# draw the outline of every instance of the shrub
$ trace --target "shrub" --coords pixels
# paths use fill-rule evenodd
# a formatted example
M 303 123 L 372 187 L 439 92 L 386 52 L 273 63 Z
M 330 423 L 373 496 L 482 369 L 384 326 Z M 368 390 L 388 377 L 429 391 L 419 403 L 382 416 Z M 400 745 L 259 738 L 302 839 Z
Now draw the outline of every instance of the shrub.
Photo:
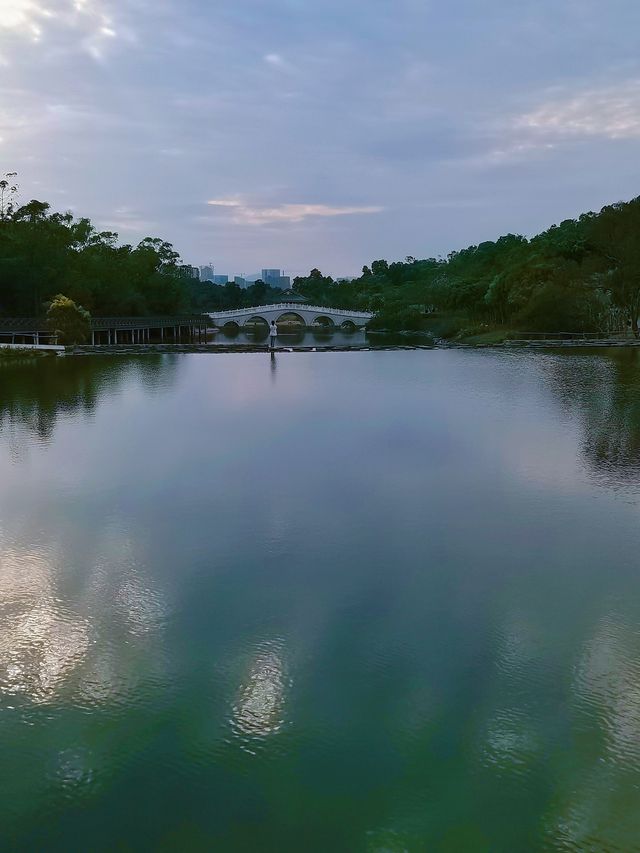
M 49 305 L 47 312 L 47 324 L 50 330 L 54 332 L 62 344 L 76 344 L 85 342 L 90 332 L 90 316 L 89 312 L 64 295 L 59 293 Z

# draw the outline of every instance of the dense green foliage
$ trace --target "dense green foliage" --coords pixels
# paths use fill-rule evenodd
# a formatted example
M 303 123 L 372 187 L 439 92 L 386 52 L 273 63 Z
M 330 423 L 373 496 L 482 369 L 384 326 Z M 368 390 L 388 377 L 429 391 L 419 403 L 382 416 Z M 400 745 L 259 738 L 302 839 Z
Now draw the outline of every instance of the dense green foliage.
M 197 280 L 190 280 L 189 289 L 192 309 L 197 312 L 211 312 L 229 310 L 242 307 L 250 307 L 283 301 L 283 290 L 272 288 L 260 280 L 244 288 L 232 282 L 222 285 L 216 285 L 209 282 L 201 282 Z
M 366 308 L 378 312 L 372 327 L 413 329 L 425 324 L 425 314 L 430 315 L 445 337 L 462 330 L 469 333 L 497 327 L 534 331 L 595 331 L 605 333 L 636 327 L 640 311 L 640 197 L 631 201 L 605 207 L 599 214 L 588 213 L 575 220 L 567 220 L 531 239 L 513 234 L 450 254 L 447 258 L 419 260 L 409 257 L 403 262 L 374 261 L 359 278 L 349 282 L 335 282 L 314 269 L 308 277 L 294 279 L 294 289 L 316 303 L 346 308 Z
M 637 327 L 640 310 L 640 197 L 560 224 L 530 239 L 512 234 L 455 252 L 444 258 L 416 259 L 408 256 L 403 262 L 374 261 L 357 279 L 336 281 L 315 269 L 292 283 L 297 295 L 312 303 L 351 309 L 366 309 L 377 313 L 371 328 L 416 330 L 425 327 L 442 336 L 479 334 L 492 329 L 531 331 L 592 331 L 606 333 Z M 0 184 L 0 316 L 42 315 L 51 299 L 61 292 L 94 315 L 143 315 L 223 310 L 280 301 L 284 295 L 259 281 L 244 290 L 232 283 L 222 286 L 190 279 L 181 274 L 178 255 L 169 243 L 149 236 L 135 246 L 118 244 L 114 232 L 97 232 L 88 219 L 75 219 L 70 213 L 52 213 L 48 204 L 34 200 L 19 208 L 14 202 L 16 189 L 11 172 Z
M 55 333 L 59 343 L 65 345 L 83 343 L 88 338 L 90 331 L 90 313 L 63 294 L 58 294 L 49 305 L 47 312 L 47 323 L 51 331 Z
M 124 315 L 177 314 L 190 310 L 189 288 L 177 265 L 178 255 L 170 244 L 156 238 L 145 238 L 136 247 L 117 245 L 117 233 L 97 232 L 88 219 L 74 219 L 71 213 L 54 213 L 47 203 L 34 200 L 18 208 L 4 197 L 10 188 L 3 187 L 7 180 L 0 182 L 0 316 L 43 316 L 47 305 L 56 294 L 63 293 L 94 315 Z
M 185 277 L 181 271 L 178 254 L 171 244 L 158 238 L 147 237 L 136 246 L 117 244 L 118 235 L 110 231 L 98 232 L 87 218 L 75 219 L 71 213 L 52 212 L 48 203 L 35 200 L 18 207 L 14 201 L 17 188 L 11 172 L 0 183 L 0 316 L 43 316 L 51 299 L 62 293 L 95 316 L 129 316 L 174 315 L 190 312 L 222 310 L 279 301 L 283 291 L 272 289 L 260 281 L 244 289 L 233 283 L 219 286 Z

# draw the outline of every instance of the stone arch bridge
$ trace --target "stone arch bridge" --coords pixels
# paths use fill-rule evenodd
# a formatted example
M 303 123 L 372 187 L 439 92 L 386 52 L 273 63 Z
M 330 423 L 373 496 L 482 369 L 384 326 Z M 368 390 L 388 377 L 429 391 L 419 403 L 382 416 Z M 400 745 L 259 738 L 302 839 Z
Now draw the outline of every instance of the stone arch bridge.
M 371 312 L 353 311 L 295 303 L 281 303 L 247 308 L 243 308 L 209 314 L 214 325 L 220 327 L 227 325 L 234 325 L 238 327 L 251 326 L 263 322 L 269 325 L 272 320 L 282 324 L 294 323 L 302 326 L 316 328 L 352 327 L 360 328 L 366 325 L 373 316 Z

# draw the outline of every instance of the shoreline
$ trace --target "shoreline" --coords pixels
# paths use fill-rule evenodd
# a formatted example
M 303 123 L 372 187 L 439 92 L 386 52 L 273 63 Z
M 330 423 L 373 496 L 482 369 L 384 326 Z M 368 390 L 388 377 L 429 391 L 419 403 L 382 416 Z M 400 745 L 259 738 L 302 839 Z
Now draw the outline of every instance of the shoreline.
M 346 352 L 395 350 L 434 349 L 435 345 L 401 344 L 360 345 L 310 346 L 295 345 L 289 346 L 279 346 L 272 349 L 264 345 L 248 344 L 149 344 L 145 345 L 100 346 L 78 346 L 70 347 L 64 355 L 125 355 L 187 353 L 204 353 L 208 354 L 223 353 L 258 353 L 262 354 L 300 352 Z
M 264 345 L 250 344 L 137 344 L 104 346 L 77 345 L 53 352 L 26 347 L 11 351 L 11 356 L 4 357 L 0 351 L 0 363 L 14 363 L 43 358 L 77 356 L 134 356 L 160 354 L 186 354 L 190 353 L 209 354 L 250 353 L 259 354 L 342 352 L 362 352 L 452 349 L 493 350 L 547 350 L 570 349 L 574 350 L 640 348 L 640 340 L 550 341 L 506 341 L 499 343 L 469 343 L 462 341 L 450 341 L 439 339 L 432 344 L 420 343 L 382 343 L 370 345 L 280 346 L 271 349 Z

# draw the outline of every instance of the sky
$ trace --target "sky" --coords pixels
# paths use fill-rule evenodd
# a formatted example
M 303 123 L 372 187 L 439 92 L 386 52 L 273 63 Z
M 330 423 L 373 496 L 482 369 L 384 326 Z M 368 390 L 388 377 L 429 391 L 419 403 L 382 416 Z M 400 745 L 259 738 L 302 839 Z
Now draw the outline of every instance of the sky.
M 172 242 L 188 264 L 214 263 L 217 273 L 249 274 L 271 266 L 295 275 L 316 267 L 331 275 L 354 275 L 375 258 L 433 257 L 510 232 L 531 235 L 558 221 L 640 194 L 640 4 L 635 0 L 99 0 L 0 0 L 0 171 L 18 171 L 22 203 L 34 197 L 93 220 L 98 228 L 118 231 L 123 241 L 134 243 L 151 234 Z

